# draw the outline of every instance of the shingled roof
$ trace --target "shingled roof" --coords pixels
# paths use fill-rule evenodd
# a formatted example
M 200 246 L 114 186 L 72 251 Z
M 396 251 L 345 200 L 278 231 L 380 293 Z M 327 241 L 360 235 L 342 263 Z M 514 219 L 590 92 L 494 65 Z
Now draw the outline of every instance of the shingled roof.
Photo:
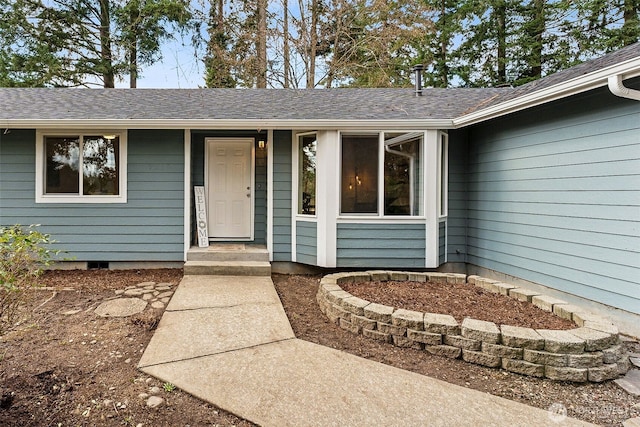
M 298 124 L 321 122 L 393 122 L 422 123 L 426 126 L 446 119 L 453 125 L 455 119 L 476 114 L 475 122 L 486 119 L 483 112 L 508 104 L 503 113 L 514 111 L 513 103 L 571 82 L 640 57 L 640 42 L 618 51 L 516 88 L 494 88 L 476 89 L 472 88 L 424 89 L 423 96 L 416 96 L 413 89 L 327 89 L 305 90 L 283 89 L 100 89 L 0 88 L 0 126 L 14 126 L 24 123 L 87 122 L 142 126 L 146 123 L 168 123 L 167 127 L 180 126 L 181 121 L 212 126 L 217 122 L 277 123 Z M 606 85 L 606 78 L 599 78 L 595 85 Z M 640 67 L 634 63 L 634 75 L 640 74 Z M 534 104 L 523 104 L 522 109 Z M 588 88 L 594 87 L 594 83 L 590 82 Z
M 310 90 L 273 89 L 54 89 L 21 88 L 17 89 L 0 89 L 3 107 L 0 113 L 0 119 L 80 120 L 84 119 L 129 120 L 233 120 L 423 120 L 452 118 L 477 105 L 486 99 L 512 89 L 425 89 L 423 96 L 417 97 L 412 89 L 332 89 Z

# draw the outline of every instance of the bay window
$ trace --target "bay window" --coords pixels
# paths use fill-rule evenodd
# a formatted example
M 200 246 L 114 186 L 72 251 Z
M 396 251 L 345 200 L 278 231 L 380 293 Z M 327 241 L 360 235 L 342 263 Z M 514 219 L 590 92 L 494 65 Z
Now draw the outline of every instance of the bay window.
M 356 214 L 392 216 L 423 216 L 423 175 L 422 158 L 423 132 L 408 133 L 342 134 L 341 142 L 341 214 Z

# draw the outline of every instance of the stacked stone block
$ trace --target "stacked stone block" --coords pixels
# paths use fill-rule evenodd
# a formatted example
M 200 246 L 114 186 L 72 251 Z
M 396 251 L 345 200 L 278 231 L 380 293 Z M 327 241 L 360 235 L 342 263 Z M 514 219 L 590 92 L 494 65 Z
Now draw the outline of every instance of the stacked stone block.
M 321 310 L 332 322 L 349 332 L 402 347 L 423 350 L 435 355 L 464 360 L 468 362 L 530 376 L 564 381 L 583 382 L 600 382 L 615 378 L 629 370 L 628 357 L 621 347 L 617 328 L 607 319 L 586 312 L 561 300 L 545 296 L 533 291 L 477 276 L 467 277 L 463 274 L 384 271 L 327 274 L 321 281 L 317 295 L 317 300 Z M 575 322 L 579 327 L 568 331 L 524 328 L 465 318 L 460 325 L 452 316 L 434 313 L 424 313 L 370 302 L 352 295 L 342 289 L 341 283 L 372 281 L 407 280 L 421 282 L 470 284 L 523 301 L 529 301 L 543 309 Z

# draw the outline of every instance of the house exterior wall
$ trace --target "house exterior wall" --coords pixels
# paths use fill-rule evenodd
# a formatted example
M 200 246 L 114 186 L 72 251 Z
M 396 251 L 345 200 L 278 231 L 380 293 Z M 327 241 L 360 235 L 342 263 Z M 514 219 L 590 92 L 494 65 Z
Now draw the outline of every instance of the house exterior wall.
M 292 225 L 292 173 L 291 169 L 292 159 L 292 135 L 291 131 L 284 131 L 278 130 L 273 132 L 273 255 L 273 261 L 292 261 L 291 255 L 292 249 L 291 243 Z
M 466 263 L 467 219 L 467 155 L 468 145 L 467 140 L 468 136 L 466 130 L 449 130 L 448 173 L 448 205 L 447 228 L 447 263 Z
M 426 249 L 425 234 L 426 236 L 425 224 L 404 223 L 356 223 L 352 222 L 346 223 L 337 223 L 337 267 L 380 268 L 424 268 L 425 264 Z
M 317 223 L 314 221 L 296 221 L 296 262 L 312 265 L 317 265 Z
M 12 129 L 10 133 L 2 136 L 0 142 L 0 225 L 23 224 L 41 224 L 41 231 L 48 233 L 58 242 L 56 246 L 66 251 L 64 257 L 73 257 L 77 261 L 183 261 L 183 220 L 184 133 L 180 130 L 129 130 L 128 135 L 127 177 L 128 183 L 128 196 L 126 204 L 107 204 L 35 203 L 35 167 L 36 131 Z
M 258 140 L 266 140 L 267 136 L 266 133 L 261 133 L 242 131 L 214 131 L 196 130 L 192 131 L 191 154 L 192 161 L 191 168 L 192 183 L 191 187 L 205 185 L 205 138 L 213 137 L 228 138 L 254 138 L 256 142 L 255 151 L 255 178 L 254 201 L 254 238 L 253 243 L 266 245 L 267 225 L 267 153 L 266 149 L 259 149 L 257 145 Z M 194 216 L 193 194 L 191 211 Z M 195 224 L 194 217 L 191 224 Z
M 469 144 L 467 184 L 467 263 L 510 275 L 635 313 L 640 312 L 640 103 L 615 97 L 604 88 L 548 104 L 472 127 L 469 131 Z
M 446 244 L 447 242 L 446 235 L 447 221 L 443 220 L 438 223 L 438 261 L 440 265 L 445 264 L 447 257 L 446 251 L 447 252 Z

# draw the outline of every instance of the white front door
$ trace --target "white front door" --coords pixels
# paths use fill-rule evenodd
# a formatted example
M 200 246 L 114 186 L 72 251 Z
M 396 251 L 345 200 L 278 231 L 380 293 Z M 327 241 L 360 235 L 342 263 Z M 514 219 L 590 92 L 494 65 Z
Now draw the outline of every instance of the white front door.
M 207 180 L 209 236 L 214 239 L 250 240 L 252 236 L 253 215 L 253 165 L 252 161 L 254 143 L 253 139 L 230 139 L 206 138 L 207 152 L 207 166 L 208 176 Z

